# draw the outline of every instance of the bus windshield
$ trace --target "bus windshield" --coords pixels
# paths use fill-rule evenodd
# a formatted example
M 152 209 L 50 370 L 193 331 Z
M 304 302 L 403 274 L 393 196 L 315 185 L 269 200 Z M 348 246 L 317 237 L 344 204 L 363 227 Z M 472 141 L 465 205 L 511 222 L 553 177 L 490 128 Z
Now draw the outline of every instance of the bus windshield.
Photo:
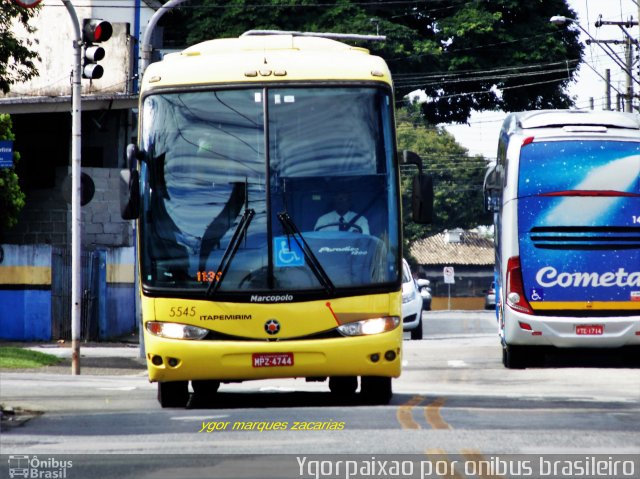
M 528 144 L 522 148 L 520 160 L 519 197 L 576 192 L 609 191 L 613 193 L 640 193 L 640 142 L 632 141 L 590 140 L 573 140 L 569 141 L 545 141 Z
M 393 135 L 392 98 L 390 91 L 375 87 L 275 87 L 156 93 L 143 99 L 141 114 L 141 145 L 146 157 L 141 168 L 143 192 L 142 214 L 140 219 L 141 277 L 144 287 L 165 293 L 188 290 L 194 293 L 224 293 L 289 291 L 328 292 L 382 290 L 399 281 L 399 211 Z

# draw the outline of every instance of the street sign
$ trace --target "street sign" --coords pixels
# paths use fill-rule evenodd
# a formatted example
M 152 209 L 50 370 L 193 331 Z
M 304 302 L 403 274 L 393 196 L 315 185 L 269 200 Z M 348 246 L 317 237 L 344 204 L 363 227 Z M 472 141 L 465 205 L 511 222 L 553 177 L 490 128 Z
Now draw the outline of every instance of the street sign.
M 15 3 L 23 7 L 28 8 L 33 8 L 37 6 L 41 3 L 42 0 L 14 0 Z
M 6 140 L 2 140 L 0 143 L 0 168 L 11 168 L 14 166 L 13 161 L 13 141 Z
M 443 269 L 444 281 L 445 284 L 455 284 L 454 269 L 453 267 L 444 267 Z

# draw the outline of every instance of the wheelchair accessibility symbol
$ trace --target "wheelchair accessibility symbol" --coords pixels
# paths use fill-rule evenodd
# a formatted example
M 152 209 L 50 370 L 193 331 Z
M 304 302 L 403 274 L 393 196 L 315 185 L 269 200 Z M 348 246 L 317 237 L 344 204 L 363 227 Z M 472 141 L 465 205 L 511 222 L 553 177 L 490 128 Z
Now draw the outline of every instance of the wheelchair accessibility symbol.
M 533 301 L 542 301 L 544 298 L 544 290 L 541 288 L 532 288 L 530 291 L 530 299 Z
M 304 255 L 299 245 L 293 238 L 281 237 L 276 237 L 274 240 L 275 267 L 295 267 L 304 265 Z

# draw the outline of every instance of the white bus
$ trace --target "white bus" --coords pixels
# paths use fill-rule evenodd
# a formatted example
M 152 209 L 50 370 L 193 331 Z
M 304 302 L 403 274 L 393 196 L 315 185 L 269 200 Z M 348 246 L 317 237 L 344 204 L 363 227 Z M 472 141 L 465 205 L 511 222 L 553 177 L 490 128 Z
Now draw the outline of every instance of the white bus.
M 544 347 L 573 348 L 612 348 L 640 345 L 640 117 L 631 113 L 555 110 L 544 110 L 509 114 L 506 118 L 500 134 L 497 161 L 490 166 L 485 177 L 485 207 L 494 213 L 496 249 L 496 311 L 503 351 L 503 363 L 508 368 L 521 368 L 540 363 Z

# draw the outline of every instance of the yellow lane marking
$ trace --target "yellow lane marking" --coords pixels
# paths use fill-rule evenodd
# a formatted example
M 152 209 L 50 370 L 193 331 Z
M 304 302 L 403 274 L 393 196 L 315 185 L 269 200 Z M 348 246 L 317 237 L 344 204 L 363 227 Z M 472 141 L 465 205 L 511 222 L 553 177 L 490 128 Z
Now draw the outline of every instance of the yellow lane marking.
M 445 398 L 438 398 L 424 408 L 425 417 L 429 425 L 434 429 L 452 429 L 452 427 L 442 418 L 440 414 L 440 410 L 446 400 Z
M 413 407 L 419 404 L 424 398 L 421 396 L 415 396 L 398 408 L 397 413 L 397 419 L 403 429 L 421 429 L 420 425 L 413 419 L 412 413 Z

